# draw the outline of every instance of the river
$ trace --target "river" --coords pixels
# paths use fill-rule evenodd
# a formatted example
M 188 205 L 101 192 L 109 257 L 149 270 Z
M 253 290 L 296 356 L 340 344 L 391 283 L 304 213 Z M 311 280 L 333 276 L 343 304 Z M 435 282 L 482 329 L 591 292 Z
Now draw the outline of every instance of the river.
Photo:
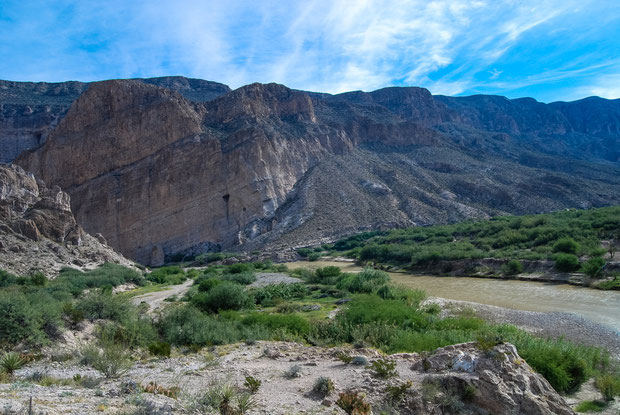
M 520 310 L 544 312 L 556 311 L 573 313 L 611 328 L 620 333 L 620 292 L 599 290 L 563 284 L 508 280 L 462 277 L 424 276 L 400 272 L 389 273 L 392 280 L 396 283 L 423 290 L 430 296 L 485 304 Z M 313 269 L 326 266 L 337 266 L 346 272 L 359 272 L 362 268 L 350 262 L 326 261 L 299 261 L 286 264 L 291 269 L 303 267 Z

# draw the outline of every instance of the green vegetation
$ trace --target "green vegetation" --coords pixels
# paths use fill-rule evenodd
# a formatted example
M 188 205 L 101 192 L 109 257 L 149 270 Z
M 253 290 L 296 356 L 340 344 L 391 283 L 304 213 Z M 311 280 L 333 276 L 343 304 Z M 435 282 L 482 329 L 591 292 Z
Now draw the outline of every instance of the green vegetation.
M 442 318 L 437 307 L 419 305 L 424 299 L 423 292 L 393 285 L 385 272 L 367 269 L 357 274 L 347 274 L 334 267 L 290 271 L 291 275 L 301 278 L 303 283 L 279 284 L 258 288 L 247 287 L 258 269 L 283 269 L 268 263 L 210 266 L 198 273 L 184 273 L 184 278 L 193 277 L 196 282 L 184 299 L 169 304 L 155 321 L 130 302 L 127 295 L 113 295 L 111 287 L 130 281 L 139 285 L 149 284 L 148 279 L 131 270 L 107 265 L 86 273 L 64 269 L 59 278 L 43 283 L 2 273 L 3 287 L 0 291 L 0 333 L 4 348 L 12 348 L 19 344 L 34 346 L 49 343 L 64 327 L 78 327 L 83 319 L 97 321 L 96 342 L 82 349 L 82 362 L 92 366 L 107 377 L 119 377 L 131 364 L 132 349 L 144 349 L 157 356 L 169 356 L 173 346 L 193 349 L 243 341 L 270 340 L 296 341 L 319 346 L 351 345 L 377 348 L 387 353 L 406 352 L 427 352 L 443 346 L 477 340 L 482 346 L 490 348 L 501 342 L 510 342 L 516 345 L 521 356 L 560 392 L 571 392 L 590 377 L 611 374 L 608 354 L 600 349 L 576 345 L 564 340 L 543 339 L 508 325 L 492 325 L 468 313 Z M 381 359 L 373 362 L 371 368 L 377 376 L 390 377 L 393 373 L 392 361 Z M 351 358 L 347 355 L 342 361 L 366 367 L 369 361 L 360 356 Z M 165 277 L 179 275 L 174 269 L 168 267 L 156 275 Z M 339 302 L 340 312 L 332 319 L 326 318 Z M 349 395 L 342 403 L 347 405 L 358 398 Z M 92 281 L 86 279 L 85 275 L 93 275 Z
M 605 402 L 593 400 L 584 401 L 579 404 L 575 407 L 575 411 L 583 413 L 594 412 L 601 412 L 607 407 L 607 403 Z
M 503 274 L 513 275 L 522 271 L 522 265 L 512 261 L 552 259 L 559 270 L 568 272 L 580 269 L 579 258 L 591 257 L 592 261 L 583 270 L 599 278 L 603 263 L 601 256 L 604 252 L 601 247 L 601 241 L 615 237 L 620 230 L 620 206 L 588 210 L 572 210 L 540 215 L 518 216 L 500 216 L 490 220 L 475 222 L 470 221 L 450 225 L 408 228 L 388 231 L 362 233 L 336 242 L 331 252 L 352 257 L 362 262 L 372 262 L 412 268 L 427 268 L 435 266 L 439 261 L 448 261 L 486 258 L 511 259 L 502 270 Z

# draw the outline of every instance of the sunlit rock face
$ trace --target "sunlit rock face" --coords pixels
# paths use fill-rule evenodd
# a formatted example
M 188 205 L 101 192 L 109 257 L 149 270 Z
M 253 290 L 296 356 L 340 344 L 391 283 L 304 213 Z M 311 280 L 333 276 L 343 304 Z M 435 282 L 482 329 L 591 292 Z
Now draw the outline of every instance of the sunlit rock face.
M 278 84 L 252 84 L 233 91 L 220 84 L 174 77 L 149 80 L 116 80 L 92 83 L 73 103 L 42 145 L 23 153 L 15 161 L 51 185 L 59 185 L 71 195 L 71 205 L 78 222 L 91 234 L 101 233 L 112 247 L 142 263 L 159 264 L 175 255 L 192 255 L 207 251 L 232 248 L 281 250 L 307 243 L 317 243 L 362 230 L 449 222 L 506 213 L 540 212 L 570 207 L 600 206 L 620 202 L 619 166 L 613 161 L 618 137 L 613 122 L 618 104 L 614 101 L 551 104 L 484 96 L 462 98 L 434 97 L 423 88 L 388 88 L 370 93 L 360 92 L 332 95 L 297 91 Z M 598 116 L 605 127 L 595 128 L 574 108 L 574 104 L 607 114 Z

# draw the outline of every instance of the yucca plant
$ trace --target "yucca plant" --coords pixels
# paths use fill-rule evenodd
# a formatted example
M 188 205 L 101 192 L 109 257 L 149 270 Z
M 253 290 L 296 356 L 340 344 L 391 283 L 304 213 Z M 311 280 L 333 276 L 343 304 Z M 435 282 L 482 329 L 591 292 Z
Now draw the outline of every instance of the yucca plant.
M 3 354 L 3 355 L 0 359 L 0 367 L 3 371 L 9 375 L 13 375 L 13 373 L 23 367 L 27 362 L 21 357 L 19 353 L 13 352 L 8 352 Z

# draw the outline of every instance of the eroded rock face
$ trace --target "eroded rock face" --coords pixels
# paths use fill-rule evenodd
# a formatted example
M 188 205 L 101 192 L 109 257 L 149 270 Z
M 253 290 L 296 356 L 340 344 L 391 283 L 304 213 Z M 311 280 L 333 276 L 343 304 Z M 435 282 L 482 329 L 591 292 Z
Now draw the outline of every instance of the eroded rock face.
M 110 246 L 145 264 L 159 264 L 169 258 L 240 246 L 249 251 L 268 247 L 274 254 L 303 244 L 328 242 L 338 237 L 363 230 L 441 223 L 508 213 L 525 214 L 574 207 L 586 208 L 620 203 L 620 165 L 599 161 L 611 155 L 604 149 L 597 153 L 580 147 L 587 135 L 614 144 L 613 121 L 617 103 L 605 100 L 607 131 L 597 130 L 586 122 L 577 123 L 574 108 L 496 97 L 436 98 L 423 88 L 388 88 L 369 93 L 355 92 L 335 96 L 297 91 L 275 84 L 252 84 L 227 93 L 226 87 L 176 78 L 159 78 L 155 80 L 119 80 L 94 83 L 78 98 L 42 147 L 22 154 L 16 162 L 51 184 L 60 186 L 71 195 L 72 211 L 89 234 L 101 233 Z M 581 161 L 565 158 L 565 150 L 580 155 Z
M 0 268 L 18 274 L 24 274 L 34 270 L 43 272 L 48 275 L 52 275 L 64 265 L 96 265 L 106 262 L 115 262 L 130 265 L 130 262 L 85 233 L 77 223 L 71 211 L 69 195 L 56 186 L 50 189 L 41 180 L 37 181 L 32 174 L 25 172 L 20 166 L 0 164 Z
M 439 348 L 430 356 L 414 364 L 412 370 L 430 373 L 430 379 L 437 379 L 446 390 L 454 389 L 459 390 L 465 385 L 472 385 L 475 391 L 470 404 L 484 413 L 497 414 L 514 414 L 543 415 L 547 414 L 572 415 L 574 412 L 543 377 L 535 372 L 518 354 L 516 348 L 510 344 L 502 344 L 485 351 L 478 348 L 475 343 L 470 343 Z

